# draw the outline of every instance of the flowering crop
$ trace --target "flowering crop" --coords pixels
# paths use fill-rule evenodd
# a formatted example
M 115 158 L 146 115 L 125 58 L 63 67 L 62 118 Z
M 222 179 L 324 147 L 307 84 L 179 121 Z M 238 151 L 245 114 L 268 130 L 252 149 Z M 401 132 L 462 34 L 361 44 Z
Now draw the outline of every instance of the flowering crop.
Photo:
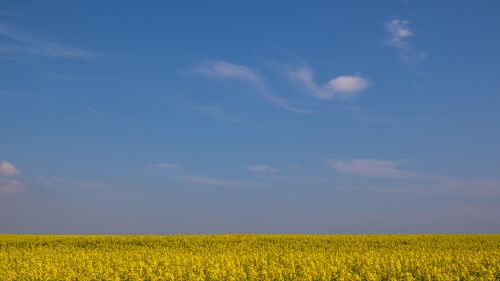
M 500 280 L 500 235 L 187 235 L 165 236 L 107 236 L 39 235 L 0 235 L 0 280 L 198 280 L 485 280 Z

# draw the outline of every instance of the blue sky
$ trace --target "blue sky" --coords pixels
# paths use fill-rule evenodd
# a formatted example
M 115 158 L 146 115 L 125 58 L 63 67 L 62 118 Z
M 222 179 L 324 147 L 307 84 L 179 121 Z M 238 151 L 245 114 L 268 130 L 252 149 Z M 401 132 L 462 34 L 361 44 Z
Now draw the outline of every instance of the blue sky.
M 500 94 L 500 2 L 491 0 L 473 1 L 294 1 L 209 2 L 39 1 L 0 1 L 0 204 L 0 233 L 343 233 L 500 232 Z

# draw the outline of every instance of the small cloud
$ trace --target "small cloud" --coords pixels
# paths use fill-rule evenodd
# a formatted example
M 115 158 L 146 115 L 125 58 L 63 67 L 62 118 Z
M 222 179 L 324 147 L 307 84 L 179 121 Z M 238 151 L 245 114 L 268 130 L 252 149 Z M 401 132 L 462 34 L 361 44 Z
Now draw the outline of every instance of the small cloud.
M 162 162 L 164 163 L 158 163 L 154 165 L 154 167 L 164 169 L 174 170 L 175 169 L 180 169 L 181 167 L 180 165 L 172 163 Z
M 333 79 L 328 82 L 328 89 L 331 89 L 332 94 L 333 93 L 337 92 L 342 94 L 349 95 L 355 94 L 367 88 L 368 86 L 368 81 L 362 77 L 356 76 L 340 76 Z
M 4 160 L 3 159 L 0 163 L 0 173 L 5 175 L 6 176 L 13 176 L 20 175 L 21 173 L 13 164 L 8 161 Z
M 234 64 L 229 62 L 217 60 L 213 60 L 211 61 L 206 61 L 199 63 L 196 67 L 192 68 L 193 72 L 214 78 L 221 79 L 236 79 L 249 82 L 255 85 L 262 85 L 264 81 L 259 72 L 251 68 L 242 65 Z
M 295 164 L 293 164 L 289 166 L 286 168 L 290 171 L 297 171 L 301 169 L 299 165 Z
M 15 180 L 0 178 L 0 194 L 8 194 L 24 192 L 26 187 L 20 182 Z M 8 161 L 2 160 L 0 163 L 0 173 L 7 177 L 17 176 L 21 174 L 20 170 Z
M 221 179 L 217 179 L 199 176 L 191 175 L 187 175 L 179 177 L 180 180 L 191 183 L 201 184 L 206 185 L 227 186 L 254 186 L 257 184 L 246 182 L 236 181 Z
M 385 27 L 390 36 L 386 43 L 393 46 L 400 48 L 404 48 L 409 44 L 406 39 L 415 35 L 412 30 L 411 32 L 409 25 L 411 23 L 407 20 L 395 19 L 386 23 Z
M 83 49 L 45 40 L 38 39 L 27 33 L 22 32 L 18 30 L 1 23 L 0 24 L 0 39 L 3 37 L 9 40 L 6 42 L 0 42 L 0 54 L 15 55 L 15 54 L 34 55 L 50 57 L 72 58 L 87 59 L 94 58 L 103 54 L 101 54 Z M 11 40 L 15 43 L 10 43 Z
M 278 170 L 268 165 L 256 164 L 254 165 L 250 165 L 246 167 L 247 170 L 254 173 L 258 173 L 277 172 Z
M 411 38 L 415 36 L 414 32 L 410 29 L 410 21 L 406 20 L 399 19 L 395 19 L 390 21 L 385 24 L 385 28 L 389 36 L 385 43 L 390 46 L 397 48 L 399 52 L 399 56 L 402 61 L 409 64 L 414 64 L 419 62 L 427 57 L 427 54 L 417 49 L 409 40 Z
M 328 161 L 329 166 L 333 168 L 336 171 L 344 174 L 348 174 L 357 176 L 368 177 L 393 178 L 409 178 L 420 177 L 420 175 L 416 173 L 407 171 L 400 170 L 399 167 L 404 161 L 379 160 L 369 159 L 353 159 L 346 161 L 336 160 L 332 160 Z
M 323 85 L 317 85 L 314 79 L 314 74 L 312 70 L 306 67 L 302 67 L 288 72 L 292 79 L 298 82 L 303 86 L 314 96 L 321 99 L 355 97 L 362 91 L 368 88 L 370 83 L 367 79 L 357 75 L 343 75 L 332 79 Z
M 25 191 L 25 188 L 23 184 L 15 180 L 11 180 L 5 179 L 0 178 L 0 194 L 7 194 L 20 193 Z

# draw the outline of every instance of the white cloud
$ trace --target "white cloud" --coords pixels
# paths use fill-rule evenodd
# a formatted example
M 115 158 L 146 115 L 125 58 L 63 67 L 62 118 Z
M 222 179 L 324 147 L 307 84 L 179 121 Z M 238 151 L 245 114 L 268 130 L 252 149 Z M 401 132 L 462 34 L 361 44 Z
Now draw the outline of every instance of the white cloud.
M 207 185 L 228 186 L 254 186 L 257 184 L 246 182 L 236 181 L 221 179 L 217 179 L 199 176 L 191 175 L 187 175 L 179 177 L 179 179 L 186 182 L 200 184 Z
M 251 68 L 241 65 L 231 63 L 225 61 L 215 60 L 213 61 L 206 61 L 202 62 L 197 66 L 193 70 L 194 72 L 214 78 L 223 79 L 237 79 L 249 82 L 253 84 L 259 86 L 263 86 L 264 80 L 259 73 L 259 72 Z
M 265 78 L 256 70 L 245 66 L 223 61 L 205 61 L 198 64 L 192 71 L 212 78 L 221 79 L 230 79 L 244 81 L 249 83 L 256 88 L 266 101 L 276 106 L 291 112 L 305 114 L 315 113 L 315 111 L 304 109 L 302 104 L 273 94 Z M 321 99 L 325 99 L 356 96 L 362 91 L 368 88 L 370 84 L 369 80 L 359 75 L 343 75 L 332 79 L 323 85 L 319 86 L 314 82 L 313 71 L 305 66 L 289 72 L 291 78 L 304 86 L 312 95 Z M 199 109 L 215 118 L 230 122 L 234 122 L 238 120 L 215 107 L 204 107 Z
M 420 175 L 416 173 L 408 171 L 400 170 L 399 167 L 404 161 L 379 160 L 371 159 L 353 159 L 348 161 L 336 160 L 331 160 L 327 163 L 336 171 L 344 174 L 348 174 L 357 176 L 370 177 L 395 178 L 409 178 L 420 177 Z
M 409 40 L 410 38 L 415 36 L 415 33 L 411 30 L 410 25 L 410 21 L 406 20 L 399 19 L 395 19 L 390 21 L 385 24 L 385 28 L 388 34 L 388 39 L 384 42 L 388 45 L 397 48 L 399 52 L 399 56 L 402 61 L 409 64 L 414 64 L 419 62 L 428 56 L 427 54 L 417 49 Z
M 6 176 L 13 176 L 20 175 L 21 173 L 13 164 L 5 160 L 4 160 L 0 162 L 0 173 L 4 174 Z
M 298 82 L 308 90 L 314 96 L 321 99 L 326 99 L 348 97 L 353 97 L 369 87 L 369 80 L 358 75 L 343 75 L 332 79 L 323 85 L 317 85 L 314 79 L 314 72 L 309 68 L 305 67 L 301 67 L 291 71 L 289 73 L 292 79 Z
M 252 165 L 250 165 L 246 167 L 247 170 L 251 172 L 258 173 L 273 172 L 277 172 L 278 170 L 268 165 L 256 164 Z
M 182 167 L 179 165 L 174 163 L 170 163 L 164 162 L 163 163 L 159 163 L 155 164 L 155 167 L 165 169 L 179 169 Z
M 28 34 L 7 26 L 1 23 L 0 24 L 0 39 L 3 37 L 9 40 L 6 42 L 0 42 L 0 53 L 12 55 L 13 54 L 23 54 L 45 56 L 50 57 L 73 58 L 87 59 L 96 57 L 102 54 L 83 49 L 49 41 L 38 39 Z M 10 41 L 14 41 L 14 43 L 10 43 Z
M 328 88 L 333 93 L 337 92 L 343 94 L 355 94 L 367 88 L 369 84 L 367 80 L 361 77 L 357 76 L 340 76 L 333 79 L 328 82 Z
M 8 194 L 24 192 L 25 190 L 25 188 L 23 184 L 15 180 L 9 180 L 0 178 L 0 194 Z

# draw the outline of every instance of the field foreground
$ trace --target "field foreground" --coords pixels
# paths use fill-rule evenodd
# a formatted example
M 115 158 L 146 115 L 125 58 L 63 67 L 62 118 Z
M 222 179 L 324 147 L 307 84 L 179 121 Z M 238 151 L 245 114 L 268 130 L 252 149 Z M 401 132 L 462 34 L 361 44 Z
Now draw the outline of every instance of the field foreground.
M 0 280 L 9 280 L 500 280 L 500 235 L 189 235 L 167 236 L 110 236 L 0 235 Z

